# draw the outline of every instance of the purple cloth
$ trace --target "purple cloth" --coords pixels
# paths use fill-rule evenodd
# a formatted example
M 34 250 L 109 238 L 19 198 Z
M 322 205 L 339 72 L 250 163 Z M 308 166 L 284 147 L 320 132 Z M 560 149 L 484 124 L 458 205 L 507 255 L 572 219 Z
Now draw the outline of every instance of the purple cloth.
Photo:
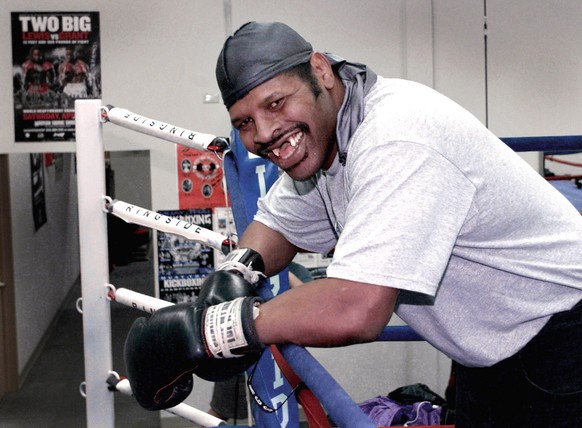
M 417 402 L 409 405 L 400 403 L 383 396 L 379 396 L 359 404 L 363 412 L 375 423 L 380 426 L 401 426 L 440 425 L 441 407 L 426 401 Z

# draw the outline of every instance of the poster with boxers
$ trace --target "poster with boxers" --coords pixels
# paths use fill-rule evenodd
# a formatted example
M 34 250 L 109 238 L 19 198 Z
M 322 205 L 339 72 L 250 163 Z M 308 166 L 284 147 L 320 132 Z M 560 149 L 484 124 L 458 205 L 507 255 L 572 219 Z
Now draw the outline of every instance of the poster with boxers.
M 75 99 L 97 99 L 101 97 L 99 12 L 11 12 L 13 88 L 15 128 L 15 142 L 75 141 L 74 103 Z
M 221 161 L 214 152 L 206 152 L 177 145 L 178 179 L 179 205 L 180 209 L 221 207 L 228 206 L 223 185 L 223 178 L 224 174 Z

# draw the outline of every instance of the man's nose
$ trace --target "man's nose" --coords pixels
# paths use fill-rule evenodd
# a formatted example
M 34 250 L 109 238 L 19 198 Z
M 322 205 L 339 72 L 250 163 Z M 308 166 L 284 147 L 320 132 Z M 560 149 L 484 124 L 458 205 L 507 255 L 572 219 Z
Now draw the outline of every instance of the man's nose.
M 278 127 L 273 119 L 264 117 L 255 118 L 255 143 L 260 144 L 265 144 L 270 143 L 274 139 L 278 132 Z

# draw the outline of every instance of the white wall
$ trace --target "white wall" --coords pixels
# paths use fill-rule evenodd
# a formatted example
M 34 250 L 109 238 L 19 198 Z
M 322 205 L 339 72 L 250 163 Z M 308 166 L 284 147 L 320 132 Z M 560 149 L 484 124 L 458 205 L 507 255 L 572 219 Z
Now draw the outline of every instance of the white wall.
M 111 167 L 114 172 L 115 190 L 114 198 L 146 208 L 151 207 L 151 192 L 150 155 L 149 151 L 117 151 L 109 153 L 109 159 Z
M 13 228 L 13 253 L 15 261 L 14 270 L 19 372 L 23 370 L 79 274 L 78 228 L 77 209 L 76 175 L 74 171 L 74 157 L 70 154 L 66 154 L 54 164 L 45 168 L 44 176 L 47 222 L 35 232 L 32 210 L 32 199 L 29 154 L 13 154 L 9 156 L 11 205 Z
M 29 0 L 6 0 L 0 4 L 1 19 L 0 32 L 0 75 L 11 76 L 10 11 L 99 11 L 101 24 L 103 101 L 187 128 L 226 136 L 230 130 L 227 115 L 221 104 L 202 104 L 203 95 L 218 93 L 214 77 L 215 61 L 226 33 L 223 3 L 215 0 L 175 0 L 162 3 L 151 0 L 138 1 L 58 0 L 40 2 Z M 369 65 L 381 75 L 419 80 L 434 87 L 459 102 L 485 121 L 485 86 L 482 0 L 363 0 L 324 0 L 316 1 L 246 0 L 232 2 L 232 30 L 249 20 L 282 20 L 293 26 L 312 42 L 316 49 L 326 50 Z M 560 0 L 549 6 L 545 0 L 488 0 L 489 30 L 489 123 L 492 130 L 502 136 L 580 134 L 582 33 L 579 25 L 582 3 L 578 0 Z M 425 344 L 373 344 L 334 350 L 314 350 L 317 356 L 357 401 L 411 382 L 423 382 L 442 394 L 448 375 L 448 360 Z M 154 209 L 174 209 L 178 206 L 175 147 L 170 144 L 106 124 L 104 134 L 107 150 L 149 150 L 151 158 L 151 204 Z M 6 120 L 0 130 L 0 152 L 75 151 L 72 143 L 13 143 L 12 82 L 7 78 L 0 82 L 0 113 Z M 43 258 L 50 249 L 47 239 L 38 249 L 24 248 L 18 253 L 20 267 L 17 288 L 23 307 L 34 302 L 31 283 L 36 282 L 24 268 L 29 256 Z M 198 381 L 192 402 L 204 409 L 209 399 L 210 384 Z M 27 173 L 26 156 L 16 155 L 10 163 L 16 180 L 24 181 Z M 31 246 L 35 241 L 26 225 L 17 224 L 14 231 L 15 241 L 28 240 Z M 28 188 L 23 183 L 13 183 L 15 200 Z M 24 338 L 32 326 L 27 320 L 20 328 Z M 55 185 L 72 196 L 74 190 L 55 181 Z M 15 205 L 27 210 L 26 196 Z M 22 342 L 24 359 L 30 346 Z
M 490 85 L 490 128 L 498 134 L 504 136 L 561 135 L 582 135 L 582 72 L 582 2 L 578 0 L 562 0 L 551 2 L 540 0 L 522 0 L 509 2 L 502 0 L 488 0 Z
M 582 18 L 582 3 L 578 0 L 561 0 L 549 3 L 542 0 L 529 1 L 523 0 L 507 2 L 502 0 L 488 0 L 489 46 L 489 94 L 490 128 L 500 136 L 581 135 L 582 100 L 582 28 L 579 23 Z M 536 160 L 541 164 L 541 159 L 532 152 L 523 156 L 533 164 Z

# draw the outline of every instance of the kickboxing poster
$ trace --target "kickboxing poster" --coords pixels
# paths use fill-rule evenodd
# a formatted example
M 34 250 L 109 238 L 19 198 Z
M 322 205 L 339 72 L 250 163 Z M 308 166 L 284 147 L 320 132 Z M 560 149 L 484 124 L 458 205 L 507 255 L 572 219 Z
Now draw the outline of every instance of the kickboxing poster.
M 201 284 L 208 274 L 215 270 L 215 260 L 214 249 L 205 245 L 178 235 L 157 231 L 158 262 L 159 298 L 168 301 L 175 303 L 189 302 L 194 300 L 199 293 Z M 212 230 L 213 226 L 212 208 L 199 209 L 164 211 L 159 211 L 159 213 L 173 218 L 177 218 L 196 225 Z
M 99 12 L 11 12 L 12 36 L 12 53 L 15 142 L 75 141 L 74 103 L 75 99 L 98 99 L 101 95 L 99 20 Z
M 214 152 L 206 152 L 177 145 L 178 179 L 179 205 L 180 209 L 221 207 L 228 206 L 223 185 L 223 170 L 221 161 Z

